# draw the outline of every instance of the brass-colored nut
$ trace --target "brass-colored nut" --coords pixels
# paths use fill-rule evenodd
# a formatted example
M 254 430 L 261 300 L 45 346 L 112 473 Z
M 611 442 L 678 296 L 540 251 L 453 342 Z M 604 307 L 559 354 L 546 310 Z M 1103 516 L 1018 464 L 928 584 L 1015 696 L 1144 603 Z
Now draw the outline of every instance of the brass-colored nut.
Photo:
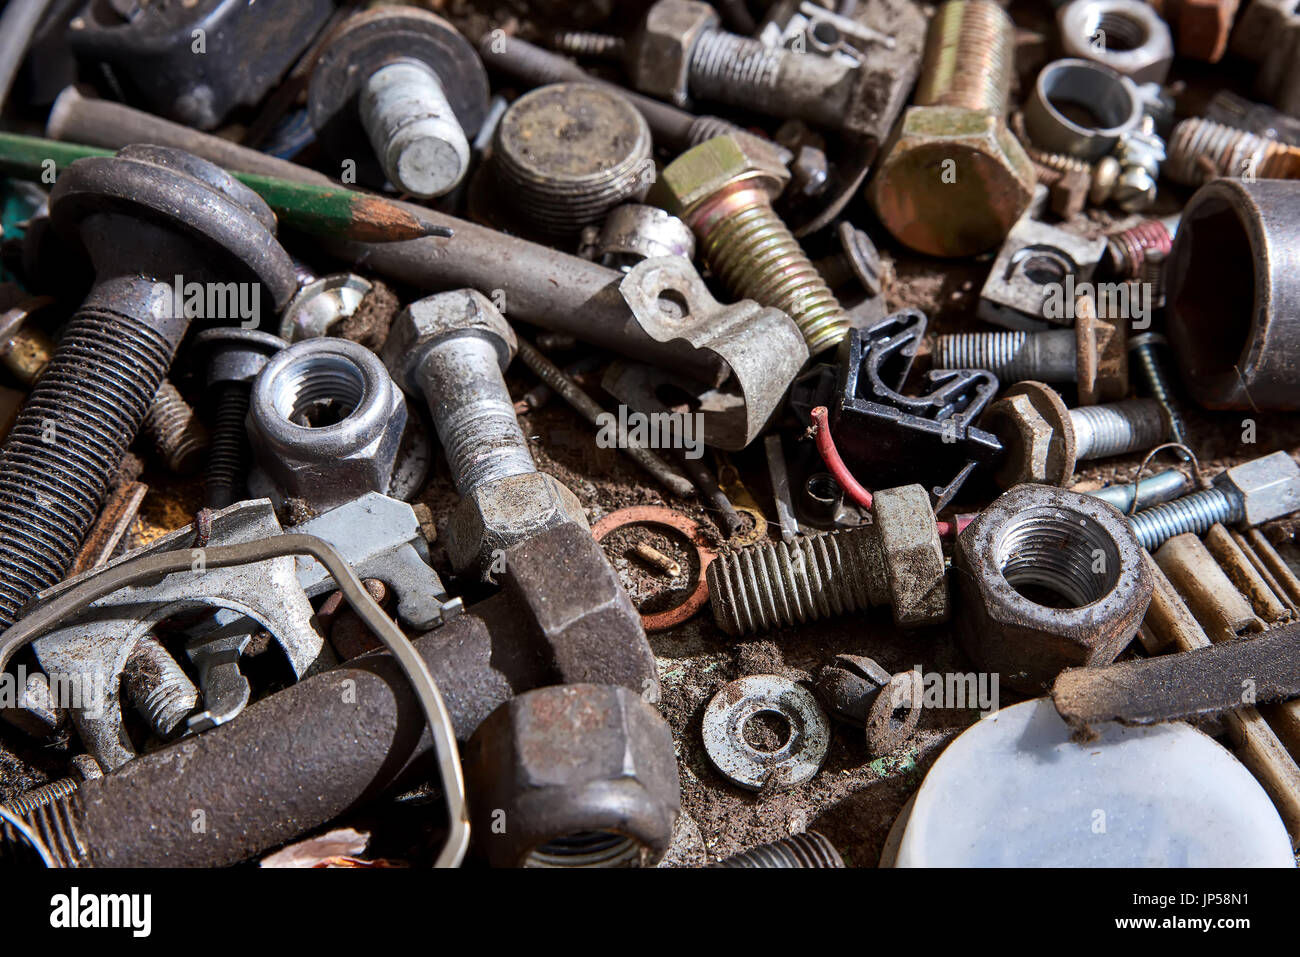
M 671 101 L 679 106 L 686 106 L 689 100 L 689 72 L 691 51 L 700 34 L 719 27 L 720 17 L 711 5 L 695 0 L 660 0 L 648 12 L 642 27 L 630 49 L 627 68 L 635 89 Z
M 998 116 L 962 107 L 922 106 L 909 108 L 881 160 L 869 188 L 869 198 L 884 226 L 903 244 L 919 252 L 941 257 L 965 257 L 983 252 L 999 245 L 1030 203 L 1036 182 L 1034 166 L 1019 141 Z
M 690 216 L 700 204 L 724 189 L 749 184 L 764 190 L 773 198 L 779 195 L 790 178 L 789 171 L 780 162 L 774 150 L 758 138 L 740 135 L 723 135 L 711 139 L 685 152 L 665 167 L 651 192 L 651 201 L 689 222 Z
M 1057 392 L 1042 382 L 1026 381 L 1014 385 L 1003 398 L 991 404 L 981 421 L 981 426 L 996 435 L 1005 447 L 1005 457 L 994 479 L 1004 489 L 1027 483 L 1034 484 L 1063 485 L 1073 473 L 1076 459 L 1076 440 L 1068 409 Z

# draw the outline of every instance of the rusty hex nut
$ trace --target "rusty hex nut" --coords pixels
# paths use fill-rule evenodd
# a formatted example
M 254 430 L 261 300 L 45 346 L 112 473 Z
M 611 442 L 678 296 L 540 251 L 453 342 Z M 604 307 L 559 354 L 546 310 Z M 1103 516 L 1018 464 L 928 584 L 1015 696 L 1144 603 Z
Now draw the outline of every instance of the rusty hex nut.
M 755 137 L 741 134 L 714 137 L 683 153 L 664 168 L 650 194 L 651 200 L 673 214 L 689 222 L 701 204 L 726 189 L 749 186 L 766 191 L 771 198 L 778 196 L 790 179 L 790 173 L 767 143 Z
M 945 560 L 929 495 L 922 485 L 913 484 L 878 491 L 873 495 L 872 515 L 883 558 L 883 573 L 895 622 L 903 628 L 942 623 L 948 620 L 950 612 Z
M 634 87 L 640 91 L 685 106 L 689 101 L 689 73 L 691 53 L 695 43 L 702 34 L 720 27 L 720 17 L 710 4 L 692 0 L 661 0 L 650 8 L 639 32 L 629 50 L 627 69 Z
M 1063 668 L 1081 666 L 1098 666 L 1111 663 L 1133 638 L 1151 600 L 1153 579 L 1133 530 L 1117 509 L 1094 497 L 1040 485 L 1019 485 L 1002 495 L 959 535 L 954 551 L 954 567 L 964 609 L 958 620 L 958 641 L 980 668 L 999 674 L 1002 681 L 1025 693 L 1040 694 Z
M 1032 161 L 1004 121 L 993 114 L 957 106 L 917 106 L 909 108 L 878 163 L 868 196 L 881 221 L 897 240 L 915 251 L 939 257 L 966 257 L 997 247 L 1029 205 L 1037 180 Z
M 448 522 L 446 548 L 453 567 L 459 572 L 476 569 L 485 577 L 490 576 L 493 566 L 504 554 L 504 550 L 545 530 L 565 524 L 576 524 L 586 531 L 589 527 L 579 499 L 561 482 L 547 473 L 533 472 L 506 477 L 479 485 L 461 498 Z
M 536 689 L 517 696 L 496 709 L 471 736 L 463 757 L 472 828 L 490 863 L 500 867 L 640 866 L 654 864 L 667 850 L 680 809 L 679 780 L 671 730 L 655 708 L 636 693 L 618 685 L 568 684 Z
M 1076 439 L 1069 412 L 1059 394 L 1044 382 L 1026 381 L 1012 386 L 1003 397 L 990 405 L 981 421 L 981 426 L 996 435 L 1005 449 L 1003 461 L 995 475 L 997 484 L 1005 490 L 1024 483 L 1063 485 L 1073 473 L 1076 462 Z

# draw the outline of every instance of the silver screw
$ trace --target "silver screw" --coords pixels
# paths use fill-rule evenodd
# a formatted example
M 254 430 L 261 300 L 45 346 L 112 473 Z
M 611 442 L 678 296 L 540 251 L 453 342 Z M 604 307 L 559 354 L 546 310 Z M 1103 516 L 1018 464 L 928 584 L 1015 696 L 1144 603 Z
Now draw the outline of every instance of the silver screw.
M 1004 382 L 1016 382 L 1028 379 L 1052 383 L 1077 381 L 1077 337 L 1072 329 L 1061 329 L 1038 332 L 1014 331 L 993 331 L 942 335 L 937 338 L 933 365 L 938 369 L 987 369 Z
M 146 635 L 137 642 L 123 669 L 123 683 L 128 697 L 156 734 L 163 738 L 169 736 L 198 703 L 198 690 L 174 659 L 155 638 Z
M 1070 409 L 1069 413 L 1076 439 L 1076 460 L 1082 460 L 1112 457 L 1150 448 L 1164 441 L 1168 433 L 1168 419 L 1159 403 L 1148 399 L 1130 399 L 1118 402 Z
M 470 162 L 470 144 L 435 73 L 424 64 L 414 60 L 400 60 L 383 67 L 369 76 L 362 87 L 359 99 L 360 118 L 388 179 L 401 190 L 419 197 L 441 196 L 451 191 L 464 177 Z
M 1115 153 L 1122 168 L 1113 192 L 1113 199 L 1119 207 L 1130 213 L 1148 208 L 1154 201 L 1157 193 L 1157 182 L 1161 164 L 1166 158 L 1165 143 L 1155 132 L 1154 120 L 1149 116 L 1144 116 L 1141 128 L 1122 135 Z
M 1132 517 L 1131 524 L 1139 542 L 1146 549 L 1153 550 L 1165 541 L 1177 535 L 1189 532 L 1201 535 L 1216 523 L 1233 524 L 1240 522 L 1244 516 L 1244 499 L 1229 488 L 1215 487 L 1194 493 L 1138 513 Z
M 1165 409 L 1170 423 L 1169 434 L 1172 441 L 1182 444 L 1186 444 L 1186 429 L 1178 402 L 1174 394 L 1166 365 L 1160 351 L 1167 346 L 1167 341 L 1162 335 L 1155 333 L 1143 333 L 1131 339 L 1129 345 L 1133 359 L 1150 395 Z

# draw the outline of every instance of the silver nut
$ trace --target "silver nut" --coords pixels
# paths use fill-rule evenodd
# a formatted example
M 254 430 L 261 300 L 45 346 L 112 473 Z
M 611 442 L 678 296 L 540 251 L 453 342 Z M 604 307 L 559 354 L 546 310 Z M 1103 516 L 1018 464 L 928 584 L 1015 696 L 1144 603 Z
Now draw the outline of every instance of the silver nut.
M 1062 47 L 1067 55 L 1102 63 L 1139 83 L 1151 82 L 1162 83 L 1167 77 L 1175 55 L 1170 27 L 1155 12 L 1151 6 L 1141 0 L 1074 0 L 1057 12 Z
M 1255 526 L 1300 510 L 1300 466 L 1285 452 L 1279 451 L 1228 469 L 1216 479 L 1216 483 L 1229 487 L 1241 495 L 1244 504 L 1246 525 Z
M 333 508 L 368 492 L 387 493 L 407 419 L 406 401 L 379 359 L 365 347 L 345 339 L 322 338 L 305 340 L 283 350 L 269 362 L 254 383 L 248 419 L 249 437 L 258 462 L 249 484 L 257 494 L 269 495 L 277 503 L 289 498 L 301 499 L 319 512 Z
M 492 575 L 494 565 L 502 560 L 505 549 L 542 531 L 566 523 L 578 524 L 585 529 L 589 527 L 580 503 L 574 494 L 559 480 L 545 473 L 534 472 L 507 477 L 480 485 L 463 497 L 453 512 L 447 530 L 447 550 L 453 566 L 458 572 L 476 568 L 486 578 Z
M 502 370 L 506 368 L 516 352 L 517 340 L 513 331 L 492 301 L 476 290 L 462 289 L 430 296 L 413 302 L 397 316 L 393 323 L 381 354 L 393 379 L 409 392 L 420 392 L 415 375 L 428 349 L 451 335 L 476 335 L 490 341 L 497 350 Z
M 638 36 L 630 51 L 628 72 L 636 89 L 685 107 L 689 98 L 689 71 L 691 50 L 700 35 L 719 26 L 721 19 L 710 4 L 691 0 L 660 0 L 649 11 Z

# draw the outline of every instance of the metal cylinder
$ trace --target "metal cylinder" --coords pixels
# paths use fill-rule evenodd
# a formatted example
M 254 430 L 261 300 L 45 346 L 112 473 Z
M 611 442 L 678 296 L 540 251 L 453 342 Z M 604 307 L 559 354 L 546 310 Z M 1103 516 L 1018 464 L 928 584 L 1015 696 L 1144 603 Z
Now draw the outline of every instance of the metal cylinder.
M 929 27 L 920 78 L 914 101 L 919 106 L 953 106 L 1005 116 L 1014 62 L 1014 25 L 1003 9 L 991 0 L 950 0 L 939 7 Z
M 1076 440 L 1076 460 L 1105 458 L 1151 448 L 1163 442 L 1168 432 L 1168 419 L 1159 403 L 1151 399 L 1134 399 L 1111 403 L 1070 409 L 1070 417 Z
M 358 103 L 361 119 L 374 150 L 389 180 L 401 190 L 422 197 L 441 196 L 452 190 L 463 178 L 470 164 L 470 149 L 468 140 L 435 73 L 420 61 L 406 59 L 386 65 L 369 76 L 362 86 Z
M 809 831 L 767 844 L 758 846 L 709 865 L 710 868 L 844 868 L 844 863 L 837 850 L 825 836 L 815 831 Z
M 1189 392 L 1202 405 L 1212 409 L 1293 410 L 1300 407 L 1300 255 L 1300 183 L 1289 180 L 1259 180 L 1219 179 L 1200 188 L 1186 206 L 1166 266 L 1167 331 Z
M 1201 535 L 1216 523 L 1234 524 L 1244 519 L 1244 504 L 1241 497 L 1224 488 L 1214 487 L 1151 508 L 1134 515 L 1129 521 L 1140 544 L 1150 551 L 1174 536 L 1189 532 Z
M 1107 502 L 1127 514 L 1137 498 L 1136 510 L 1146 509 L 1181 497 L 1191 486 L 1191 479 L 1180 470 L 1172 469 L 1149 476 L 1136 483 L 1120 484 L 1085 493 Z
M 644 119 L 626 100 L 600 87 L 582 83 L 562 83 L 536 89 L 519 98 L 505 111 L 495 133 L 493 167 L 513 210 L 537 233 L 560 238 L 574 238 L 584 226 L 600 224 L 613 207 L 641 198 L 654 178 L 651 133 Z
M 1029 379 L 1046 382 L 1072 382 L 1077 380 L 1077 338 L 1074 330 L 1050 330 L 1043 332 L 1006 331 L 952 334 L 939 336 L 936 343 L 934 365 L 938 369 L 983 369 L 991 372 L 1004 382 L 1016 382 Z

